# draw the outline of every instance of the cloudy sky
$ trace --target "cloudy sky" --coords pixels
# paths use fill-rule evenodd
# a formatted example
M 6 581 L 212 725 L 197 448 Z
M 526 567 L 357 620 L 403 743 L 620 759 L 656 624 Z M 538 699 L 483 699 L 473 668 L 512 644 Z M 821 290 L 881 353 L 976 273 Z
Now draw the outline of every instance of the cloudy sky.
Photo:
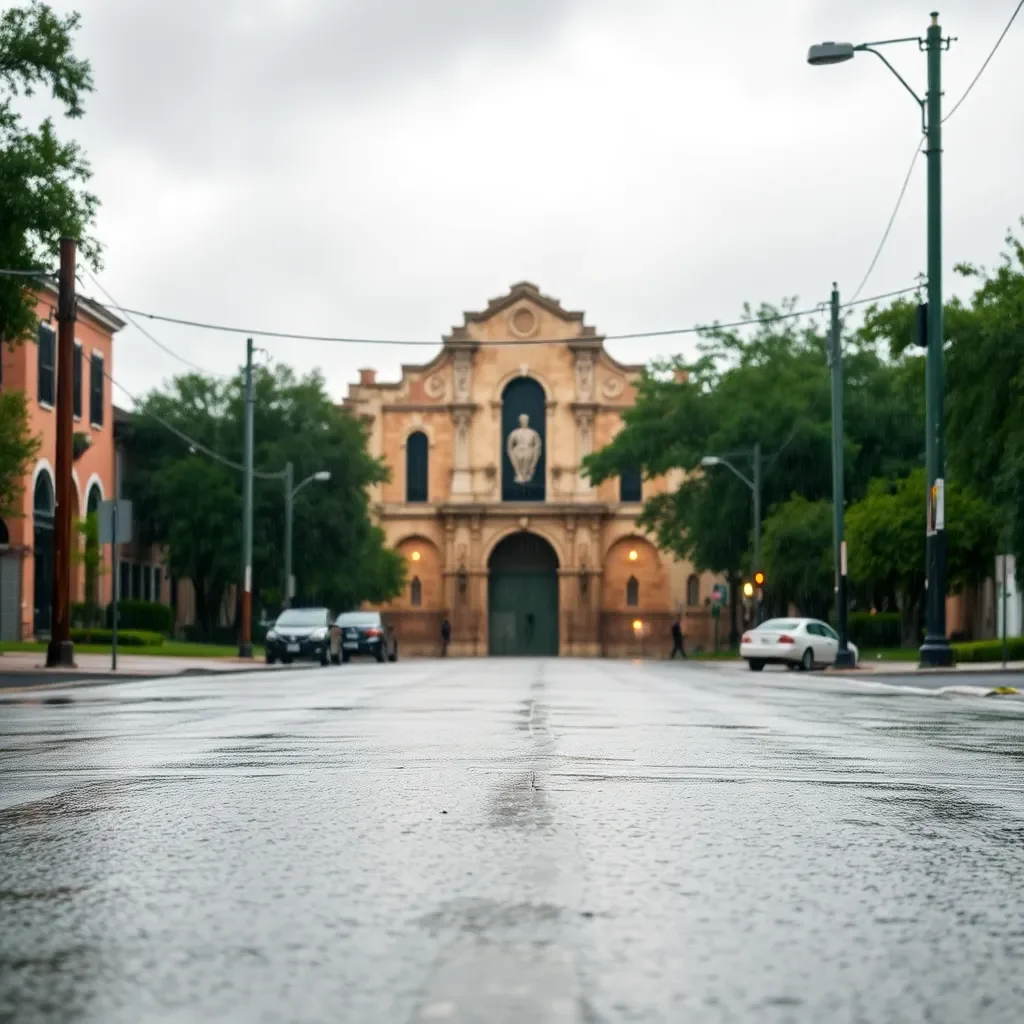
M 848 297 L 863 277 L 903 183 L 920 131 L 914 102 L 869 54 L 841 66 L 816 70 L 805 63 L 807 44 L 824 39 L 863 41 L 924 33 L 930 7 L 910 0 L 732 0 L 177 0 L 172 4 L 119 0 L 75 0 L 55 7 L 82 10 L 80 49 L 92 61 L 97 90 L 73 131 L 89 152 L 102 205 L 97 231 L 107 250 L 101 282 L 122 305 L 199 320 L 318 334 L 433 340 L 518 280 L 530 279 L 606 333 L 659 329 L 737 316 L 743 304 L 797 295 L 808 306 L 826 299 L 834 278 Z M 1024 211 L 1019 172 L 1024 162 L 1024 21 L 1022 16 L 945 135 L 946 261 L 996 262 L 1005 231 Z M 947 105 L 959 97 L 995 42 L 1017 0 L 946 0 L 943 27 L 958 39 L 944 64 Z M 433 350 L 266 341 L 269 352 L 303 371 L 320 366 L 338 399 L 361 366 L 376 366 L 386 379 Z M 925 160 L 921 158 L 886 249 L 864 292 L 873 294 L 911 285 L 925 264 Z M 244 338 L 145 322 L 157 339 L 209 371 L 231 373 L 243 357 Z M 144 391 L 184 368 L 130 327 L 117 348 L 114 376 L 132 392 Z M 885 51 L 920 93 L 925 91 L 925 57 L 909 44 Z M 683 339 L 608 346 L 631 360 L 688 350 Z

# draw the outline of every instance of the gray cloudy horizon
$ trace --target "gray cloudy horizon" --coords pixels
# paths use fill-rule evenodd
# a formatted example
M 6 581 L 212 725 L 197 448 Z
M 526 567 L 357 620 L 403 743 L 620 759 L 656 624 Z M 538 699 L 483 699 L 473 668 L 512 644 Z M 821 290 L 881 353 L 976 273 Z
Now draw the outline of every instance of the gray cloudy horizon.
M 96 87 L 82 120 L 61 126 L 85 147 L 102 204 L 96 232 L 106 248 L 102 284 L 125 306 L 192 319 L 295 332 L 365 337 L 435 339 L 518 280 L 530 280 L 604 333 L 662 329 L 737 317 L 743 306 L 797 296 L 805 307 L 826 299 L 833 279 L 848 299 L 867 270 L 921 134 L 915 105 L 879 61 L 866 56 L 834 68 L 808 68 L 806 47 L 824 39 L 868 40 L 924 33 L 933 4 L 872 0 L 850 5 L 803 0 L 717 5 L 658 0 L 187 0 L 164 6 L 128 0 L 79 0 L 52 6 L 82 13 L 78 50 L 92 61 Z M 944 136 L 946 292 L 962 288 L 950 271 L 956 261 L 996 264 L 1006 232 L 1024 213 L 1018 182 L 1024 144 L 1012 125 L 1024 124 L 1024 24 L 1021 17 Z M 959 38 L 944 59 L 946 110 L 972 79 L 1016 5 L 1008 0 L 953 0 L 939 5 L 945 32 Z M 401 363 L 426 361 L 432 350 L 265 341 L 260 344 L 301 373 L 319 366 L 338 400 L 364 365 L 396 380 Z M 925 159 L 921 156 L 893 231 L 864 294 L 911 286 L 925 264 Z M 187 369 L 128 326 L 115 347 L 114 377 L 136 395 Z M 159 340 L 211 372 L 233 373 L 243 356 L 243 338 L 146 322 Z M 612 354 L 633 361 L 692 350 L 685 338 L 608 344 Z M 925 92 L 925 58 L 910 44 L 886 52 L 919 93 Z

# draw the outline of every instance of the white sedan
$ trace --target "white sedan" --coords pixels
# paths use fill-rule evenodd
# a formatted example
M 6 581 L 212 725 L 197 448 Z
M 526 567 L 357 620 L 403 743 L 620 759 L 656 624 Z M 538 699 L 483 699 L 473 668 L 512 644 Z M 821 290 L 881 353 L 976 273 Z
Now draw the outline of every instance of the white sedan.
M 740 654 L 752 671 L 761 671 L 766 664 L 783 664 L 792 669 L 799 667 L 802 671 L 809 671 L 816 667 L 834 664 L 839 646 L 839 636 L 830 626 L 819 620 L 807 618 L 778 618 L 769 620 L 746 631 L 742 637 Z M 847 645 L 856 664 L 859 660 L 859 651 L 849 640 Z

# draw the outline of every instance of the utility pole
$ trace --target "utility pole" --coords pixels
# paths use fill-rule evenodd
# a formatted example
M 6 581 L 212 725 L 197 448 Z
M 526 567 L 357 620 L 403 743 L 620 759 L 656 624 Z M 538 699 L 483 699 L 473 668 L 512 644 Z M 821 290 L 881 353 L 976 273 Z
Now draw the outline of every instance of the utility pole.
M 762 477 L 762 460 L 761 445 L 759 441 L 754 443 L 753 454 L 753 499 L 754 533 L 753 541 L 754 551 L 754 575 L 762 571 L 761 558 L 761 499 Z M 758 586 L 755 597 L 755 625 L 759 625 L 761 621 L 761 603 L 762 599 L 761 588 Z
M 291 608 L 292 600 L 292 533 L 293 525 L 294 469 L 293 464 L 289 461 L 286 465 L 284 473 L 285 503 L 285 539 L 283 608 Z
M 846 546 L 844 534 L 844 444 L 842 348 L 839 295 L 838 286 L 834 282 L 831 297 L 831 327 L 829 349 L 829 361 L 831 372 L 832 414 L 832 448 L 834 527 L 834 554 L 836 589 L 837 624 L 839 636 L 839 646 L 834 664 L 835 668 L 854 668 L 854 658 L 848 647 L 848 606 Z
M 253 339 L 248 338 L 246 344 L 246 357 L 244 411 L 245 432 L 244 439 L 243 534 L 243 585 L 241 605 L 241 622 L 239 656 L 243 658 L 252 658 L 251 628 L 252 608 L 252 545 L 253 523 Z
M 953 651 L 947 639 L 945 607 L 947 578 L 944 488 L 944 408 L 942 253 L 942 183 L 941 166 L 942 144 L 941 55 L 945 46 L 937 13 L 933 13 L 926 39 L 928 74 L 928 91 L 926 95 L 928 212 L 927 230 L 928 252 L 928 342 L 926 370 L 926 451 L 928 519 L 926 533 L 926 635 L 920 653 L 920 667 L 941 667 L 953 664 Z
M 73 644 L 70 637 L 71 586 L 73 422 L 73 363 L 75 322 L 77 317 L 76 278 L 77 241 L 64 237 L 60 241 L 60 261 L 57 316 L 58 328 L 55 473 L 56 479 L 51 637 L 48 645 L 46 667 L 74 667 Z

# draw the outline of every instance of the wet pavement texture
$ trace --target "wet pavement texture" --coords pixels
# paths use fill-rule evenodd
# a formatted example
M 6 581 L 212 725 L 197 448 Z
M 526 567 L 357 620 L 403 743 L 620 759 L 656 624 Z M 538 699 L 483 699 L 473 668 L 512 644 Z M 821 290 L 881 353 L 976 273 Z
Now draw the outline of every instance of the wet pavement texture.
M 819 678 L 751 673 L 698 664 L 557 660 L 453 660 L 118 684 L 5 694 L 0 702 L 0 1021 L 607 1022 L 615 1021 L 906 1022 L 1020 1021 L 1024 1015 L 1024 785 L 1024 704 L 881 688 Z

